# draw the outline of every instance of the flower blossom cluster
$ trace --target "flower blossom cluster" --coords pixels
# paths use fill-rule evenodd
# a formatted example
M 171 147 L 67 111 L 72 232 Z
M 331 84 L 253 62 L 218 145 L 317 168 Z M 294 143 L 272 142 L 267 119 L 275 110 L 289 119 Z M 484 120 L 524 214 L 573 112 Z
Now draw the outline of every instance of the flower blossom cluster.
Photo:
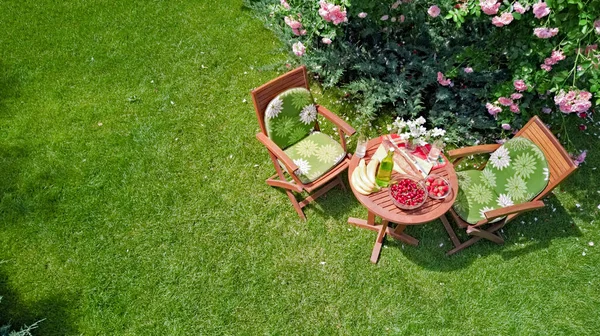
M 410 120 L 406 121 L 402 118 L 398 117 L 392 124 L 388 129 L 396 129 L 398 134 L 402 140 L 411 140 L 421 146 L 425 144 L 427 139 L 442 137 L 446 134 L 445 130 L 436 127 L 430 130 L 423 126 L 426 122 L 425 118 L 420 117 L 415 120 Z
M 497 27 L 502 27 L 509 24 L 513 21 L 514 17 L 511 13 L 504 13 L 499 16 L 496 16 L 492 18 L 492 24 Z
M 320 4 L 319 14 L 326 22 L 332 22 L 335 26 L 343 22 L 348 22 L 346 10 L 342 10 L 340 6 L 328 3 L 324 0 L 322 0 L 318 3 Z
M 563 53 L 563 52 L 559 50 L 556 50 L 552 52 L 551 57 L 545 59 L 543 64 L 540 66 L 543 70 L 548 71 L 548 72 L 552 70 L 552 66 L 565 59 L 566 58 Z
M 289 10 L 291 8 L 289 4 L 286 0 L 280 0 L 280 2 L 281 6 L 282 6 L 287 10 Z
M 292 16 L 288 16 L 284 18 L 285 23 L 291 28 L 292 28 L 292 32 L 297 36 L 306 35 L 307 31 L 304 29 L 302 29 L 302 22 L 295 20 Z
M 585 161 L 587 154 L 587 150 L 584 150 L 578 155 L 571 154 L 571 157 L 574 163 L 578 166 Z
M 496 0 L 480 0 L 480 6 L 483 12 L 488 15 L 493 15 L 497 14 L 498 10 L 501 5 L 501 3 Z
M 511 94 L 510 98 L 506 97 L 499 97 L 497 101 L 493 104 L 488 102 L 486 105 L 487 110 L 490 115 L 495 116 L 502 111 L 502 107 L 498 105 L 507 106 L 511 112 L 516 113 L 520 113 L 520 108 L 517 101 L 523 97 L 523 94 L 518 92 L 522 92 L 528 89 L 526 83 L 522 80 L 515 80 L 513 84 L 517 92 Z M 510 130 L 510 125 L 506 126 L 505 127 L 503 123 L 503 129 Z
M 515 90 L 522 92 L 528 89 L 528 88 L 524 80 L 515 80 L 513 84 L 514 84 Z
M 434 18 L 440 15 L 441 11 L 439 7 L 436 5 L 432 5 L 434 6 L 429 7 L 428 12 L 429 15 Z
M 538 37 L 538 38 L 547 39 L 552 37 L 558 34 L 559 30 L 559 28 L 534 28 L 534 35 Z
M 303 42 L 297 42 L 292 45 L 292 49 L 295 55 L 301 57 L 299 56 L 303 56 L 305 53 L 305 46 L 301 43 Z
M 563 90 L 561 90 L 558 95 L 556 95 L 554 99 L 555 103 L 559 106 L 560 111 L 567 114 L 575 112 L 578 113 L 583 113 L 588 111 L 592 104 L 590 101 L 593 95 L 589 92 L 581 90 L 572 90 L 567 93 Z
M 514 11 L 520 14 L 524 14 L 529 8 L 523 7 L 519 2 L 515 2 L 513 5 L 513 7 Z
M 443 73 L 442 72 L 438 72 L 437 75 L 437 80 L 440 85 L 445 86 L 453 86 L 453 85 L 450 79 L 446 79 Z
M 533 5 L 533 10 L 534 16 L 538 19 L 540 19 L 550 14 L 550 10 L 545 2 L 541 1 Z

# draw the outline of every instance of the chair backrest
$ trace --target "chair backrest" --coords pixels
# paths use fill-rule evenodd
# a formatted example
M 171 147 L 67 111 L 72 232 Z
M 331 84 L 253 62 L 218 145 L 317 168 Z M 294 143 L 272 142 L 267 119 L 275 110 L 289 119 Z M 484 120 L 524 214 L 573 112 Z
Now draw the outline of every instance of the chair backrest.
M 291 88 L 302 87 L 309 89 L 308 75 L 305 66 L 301 66 L 268 82 L 265 84 L 251 91 L 253 101 L 256 114 L 262 132 L 267 136 L 267 132 L 264 120 L 265 111 L 268 105 L 278 94 Z
M 514 136 L 516 137 L 520 136 L 528 139 L 535 143 L 543 152 L 547 160 L 550 172 L 548 186 L 533 200 L 539 200 L 544 197 L 573 172 L 577 169 L 577 165 L 572 160 L 569 155 L 556 138 L 541 120 L 539 117 L 535 116 Z

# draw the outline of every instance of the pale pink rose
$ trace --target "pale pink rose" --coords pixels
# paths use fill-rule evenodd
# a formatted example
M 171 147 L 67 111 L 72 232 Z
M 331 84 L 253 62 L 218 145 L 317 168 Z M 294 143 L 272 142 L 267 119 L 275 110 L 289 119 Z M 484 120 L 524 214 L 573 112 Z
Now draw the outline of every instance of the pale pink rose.
M 291 28 L 294 29 L 298 29 L 302 28 L 302 23 L 296 20 L 291 16 L 288 16 L 284 18 L 285 23 Z
M 326 44 L 328 45 L 332 43 L 332 40 L 329 38 L 326 37 L 322 38 L 322 43 Z
M 580 91 L 579 94 L 579 99 L 588 100 L 590 100 L 592 98 L 592 94 L 590 92 L 584 91 Z
M 556 63 L 565 59 L 566 57 L 563 52 L 559 50 L 554 50 L 551 55 L 551 59 L 556 62 Z
M 320 7 L 318 12 L 321 17 L 328 22 L 332 22 L 335 26 L 343 22 L 347 22 L 347 14 L 346 9 L 342 11 L 340 6 L 328 3 L 324 0 L 319 1 Z
M 295 55 L 300 57 L 304 55 L 305 53 L 305 47 L 301 42 L 297 42 L 293 44 L 292 49 Z
M 550 114 L 552 111 L 552 109 L 547 107 L 543 107 L 545 108 L 542 108 L 542 112 L 546 114 Z
M 510 110 L 514 113 L 520 113 L 520 110 L 518 105 L 517 104 L 514 104 L 510 105 Z
M 364 18 L 367 17 L 368 14 L 364 12 L 362 12 L 358 14 L 359 19 L 360 18 Z
M 538 38 L 542 38 L 545 39 L 550 38 L 558 34 L 559 30 L 559 28 L 535 28 L 534 31 L 534 35 L 538 37 Z
M 568 101 L 572 101 L 577 98 L 578 92 L 576 91 L 570 91 L 566 94 L 565 99 Z
M 434 18 L 440 15 L 441 11 L 439 7 L 436 5 L 432 5 L 434 6 L 429 7 L 428 12 L 429 15 Z
M 511 95 L 511 99 L 516 100 L 520 99 L 524 96 L 522 94 L 518 93 L 514 93 Z
M 452 84 L 451 80 L 449 79 L 445 79 L 444 74 L 440 72 L 438 72 L 437 75 L 437 80 L 440 85 L 444 86 L 448 86 Z
M 577 166 L 584 162 L 586 158 L 587 154 L 587 150 L 585 150 L 580 153 L 580 154 L 576 156 L 575 154 L 570 154 L 571 158 L 573 161 Z
M 498 101 L 501 105 L 505 106 L 509 106 L 513 104 L 513 101 L 509 98 L 504 97 L 500 97 L 499 99 L 498 97 Z
M 548 72 L 552 70 L 552 67 L 551 66 L 546 64 L 542 64 L 541 66 L 540 64 L 540 68 Z
M 498 10 L 501 5 L 501 3 L 496 0 L 480 0 L 480 6 L 483 12 L 488 15 L 493 15 L 497 14 Z
M 469 67 L 466 67 L 462 70 L 466 73 L 471 73 L 473 72 L 473 68 Z
M 539 19 L 546 16 L 550 14 L 550 10 L 545 2 L 539 2 L 533 5 L 533 12 L 536 18 Z
M 496 115 L 502 111 L 502 108 L 496 105 L 490 104 L 492 103 L 487 103 L 486 106 L 487 109 L 489 114 L 494 116 Z
M 399 0 L 397 1 L 391 5 L 391 9 L 395 9 L 399 7 L 399 6 L 402 2 L 402 0 Z
M 501 124 L 502 129 L 506 130 L 510 130 L 511 128 L 510 124 L 503 123 L 502 126 Z
M 492 20 L 492 24 L 496 26 L 497 27 L 502 27 L 509 24 L 513 21 L 514 17 L 511 13 L 504 13 L 499 16 L 494 17 Z
M 554 59 L 550 58 L 546 58 L 544 61 L 544 64 L 548 66 L 555 65 L 557 63 Z
M 380 19 L 381 21 L 385 21 L 389 19 L 389 15 L 383 15 Z
M 513 9 L 518 13 L 523 14 L 526 12 L 525 6 L 524 8 L 519 2 L 515 2 L 513 5 Z
M 595 21 L 594 20 L 594 24 L 595 32 L 596 34 L 600 34 L 600 19 L 599 19 Z
M 297 36 L 301 36 L 306 35 L 307 31 L 303 29 L 304 30 L 296 29 L 292 29 L 292 32 Z
M 515 89 L 520 92 L 527 90 L 528 88 L 524 80 L 515 80 L 513 84 L 514 84 Z
M 580 113 L 587 112 L 591 106 L 593 104 L 589 101 L 585 100 L 577 100 L 573 103 L 572 108 L 572 112 L 576 112 Z
M 404 15 L 400 15 L 399 18 L 399 20 L 402 24 L 405 20 L 405 16 Z
M 284 8 L 289 10 L 291 8 L 289 4 L 288 4 L 286 0 L 280 0 L 280 3 Z

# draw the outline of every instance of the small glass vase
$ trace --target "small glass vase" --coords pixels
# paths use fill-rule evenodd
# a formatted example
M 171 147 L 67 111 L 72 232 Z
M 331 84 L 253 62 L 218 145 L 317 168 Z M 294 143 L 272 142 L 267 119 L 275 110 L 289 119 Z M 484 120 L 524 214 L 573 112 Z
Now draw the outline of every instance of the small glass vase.
M 413 152 L 416 150 L 417 146 L 417 144 L 415 140 L 413 139 L 409 139 L 405 140 L 405 149 L 409 152 Z

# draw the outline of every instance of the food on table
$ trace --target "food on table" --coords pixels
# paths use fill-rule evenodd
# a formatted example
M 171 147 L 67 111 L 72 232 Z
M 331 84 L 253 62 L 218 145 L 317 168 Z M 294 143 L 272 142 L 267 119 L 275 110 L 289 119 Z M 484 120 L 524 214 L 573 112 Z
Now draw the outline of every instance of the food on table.
M 431 175 L 426 178 L 425 184 L 427 188 L 429 195 L 434 198 L 444 198 L 449 193 L 450 187 L 446 180 L 438 176 Z
M 399 203 L 407 207 L 415 207 L 421 205 L 425 200 L 427 196 L 424 189 L 420 184 L 413 180 L 408 178 L 401 178 L 397 183 L 393 184 L 390 188 L 390 195 Z
M 377 191 L 380 189 L 374 182 L 375 178 L 374 176 L 370 177 L 364 159 L 361 159 L 358 165 L 354 171 L 351 178 L 351 182 L 355 190 L 364 195 L 368 195 L 375 191 Z M 373 166 L 370 170 L 374 170 Z M 375 161 L 375 168 L 377 164 Z
M 376 184 L 376 176 L 377 168 L 379 164 L 379 160 L 374 158 L 373 157 L 367 166 L 366 171 L 366 172 L 368 180 L 374 184 Z

